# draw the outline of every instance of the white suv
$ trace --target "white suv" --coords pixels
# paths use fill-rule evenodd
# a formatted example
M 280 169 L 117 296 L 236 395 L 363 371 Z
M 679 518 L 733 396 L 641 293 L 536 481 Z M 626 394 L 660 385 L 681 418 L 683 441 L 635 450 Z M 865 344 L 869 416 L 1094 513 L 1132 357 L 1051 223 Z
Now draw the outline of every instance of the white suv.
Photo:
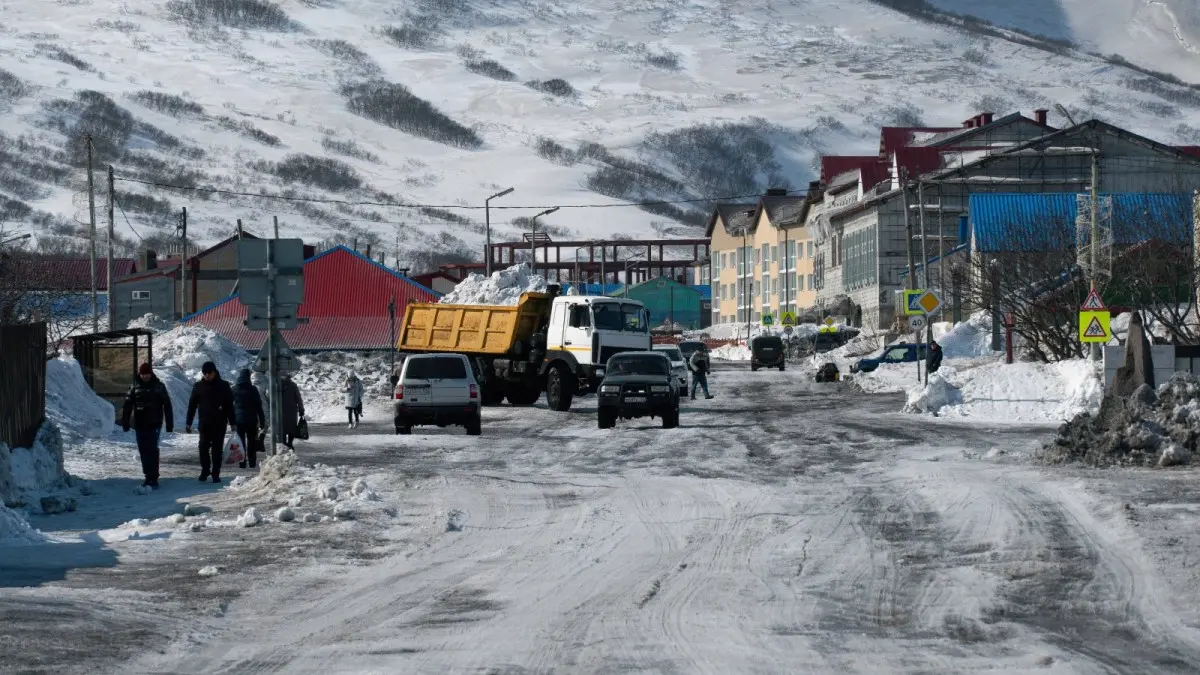
M 394 421 L 396 434 L 410 434 L 413 426 L 435 424 L 440 427 L 451 425 L 464 426 L 468 435 L 481 435 L 480 390 L 468 359 L 460 354 L 416 354 L 408 357 L 404 363 L 394 390 Z
M 652 346 L 654 351 L 662 352 L 671 360 L 672 380 L 678 389 L 681 397 L 687 395 L 688 383 L 688 369 L 685 358 L 679 346 L 671 344 L 656 344 Z

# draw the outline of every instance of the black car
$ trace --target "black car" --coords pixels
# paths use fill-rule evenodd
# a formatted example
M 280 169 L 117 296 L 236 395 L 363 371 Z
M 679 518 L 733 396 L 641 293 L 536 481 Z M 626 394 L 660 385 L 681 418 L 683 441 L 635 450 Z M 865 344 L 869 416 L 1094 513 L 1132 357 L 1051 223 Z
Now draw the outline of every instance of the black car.
M 663 352 L 625 352 L 612 356 L 607 363 L 606 374 L 598 389 L 598 428 L 603 429 L 613 428 L 618 418 L 627 419 L 642 417 L 661 417 L 663 429 L 677 428 L 679 420 L 679 399 L 678 390 L 672 381 L 671 362 Z
M 751 371 L 756 371 L 761 367 L 776 367 L 781 371 L 785 370 L 785 349 L 782 339 L 777 336 L 757 336 L 750 341 L 751 359 Z
M 832 362 L 827 362 L 820 366 L 815 375 L 815 381 L 819 383 L 826 382 L 838 382 L 840 379 L 840 372 L 836 364 Z

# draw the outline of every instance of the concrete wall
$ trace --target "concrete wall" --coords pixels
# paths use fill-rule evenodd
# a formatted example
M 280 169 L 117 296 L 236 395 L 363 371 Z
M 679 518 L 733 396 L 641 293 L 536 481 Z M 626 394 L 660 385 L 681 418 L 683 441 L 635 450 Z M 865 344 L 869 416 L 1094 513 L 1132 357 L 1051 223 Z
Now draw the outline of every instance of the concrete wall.
M 151 276 L 145 278 L 114 284 L 113 300 L 115 312 L 116 328 L 124 328 L 131 320 L 151 313 L 164 318 L 176 318 L 174 291 L 175 285 L 169 277 Z M 147 299 L 133 299 L 133 291 L 148 291 L 151 296 Z
M 1154 372 L 1154 379 L 1156 388 L 1169 380 L 1175 372 L 1196 372 L 1192 369 L 1191 360 L 1183 358 L 1179 364 L 1175 356 L 1175 347 L 1171 345 L 1151 345 L 1150 349 Z M 1118 369 L 1123 366 L 1125 357 L 1125 346 L 1104 346 L 1103 351 L 1104 383 L 1106 388 L 1110 386 Z M 1200 360 L 1196 360 L 1196 367 L 1200 369 Z

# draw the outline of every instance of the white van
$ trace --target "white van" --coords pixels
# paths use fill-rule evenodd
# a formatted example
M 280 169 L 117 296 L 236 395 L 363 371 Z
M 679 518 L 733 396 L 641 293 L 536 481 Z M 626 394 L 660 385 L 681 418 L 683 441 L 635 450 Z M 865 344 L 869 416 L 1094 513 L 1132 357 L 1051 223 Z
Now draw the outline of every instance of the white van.
M 405 360 L 394 388 L 394 421 L 396 434 L 410 434 L 413 426 L 435 424 L 440 427 L 455 425 L 464 426 L 468 435 L 481 435 L 480 388 L 467 358 L 460 354 L 413 354 Z

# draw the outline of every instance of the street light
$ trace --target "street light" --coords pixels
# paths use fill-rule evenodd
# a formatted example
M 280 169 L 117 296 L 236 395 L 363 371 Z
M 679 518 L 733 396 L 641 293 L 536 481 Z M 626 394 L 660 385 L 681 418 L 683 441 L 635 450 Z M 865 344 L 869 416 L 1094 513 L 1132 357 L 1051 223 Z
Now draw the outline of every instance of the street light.
M 18 241 L 31 238 L 33 234 L 29 233 L 25 233 L 4 241 L 0 241 L 0 246 L 2 246 Z
M 624 266 L 623 275 L 627 279 L 623 289 L 623 293 L 624 297 L 628 298 L 628 290 L 630 285 L 629 280 L 629 268 L 638 263 L 643 261 L 635 257 L 628 260 Z M 637 252 L 637 256 L 644 255 L 640 252 Z
M 532 260 L 535 269 L 536 267 L 536 253 L 534 235 L 537 232 L 536 227 L 537 219 L 542 216 L 551 214 L 559 210 L 559 207 L 553 207 L 535 215 L 531 218 L 530 233 L 530 241 Z M 548 250 L 547 252 L 547 259 L 548 257 Z M 548 265 L 548 259 L 546 261 Z
M 486 275 L 490 277 L 492 270 L 492 262 L 490 228 L 490 200 L 504 196 L 513 192 L 514 188 L 510 187 L 485 199 L 485 221 L 486 235 L 485 258 L 485 267 Z

